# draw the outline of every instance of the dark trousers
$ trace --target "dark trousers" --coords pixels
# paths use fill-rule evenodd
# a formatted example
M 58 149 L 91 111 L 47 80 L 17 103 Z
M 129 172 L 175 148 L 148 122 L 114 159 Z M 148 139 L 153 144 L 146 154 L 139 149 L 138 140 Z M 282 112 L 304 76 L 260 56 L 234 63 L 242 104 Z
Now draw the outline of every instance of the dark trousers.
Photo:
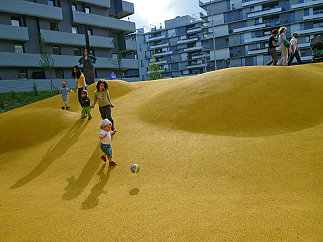
M 82 108 L 83 108 L 83 106 L 81 102 L 82 96 L 81 98 L 81 93 L 83 89 L 84 88 L 78 88 L 78 100 Z M 86 86 L 85 89 L 86 91 Z
M 268 54 L 270 54 L 272 58 L 273 59 L 269 61 L 266 65 L 272 65 L 270 64 L 277 65 L 277 55 L 276 48 L 271 48 L 269 49 L 268 50 Z
M 111 109 L 110 105 L 106 105 L 108 106 L 99 107 L 99 109 L 101 116 L 102 119 L 108 119 L 112 124 L 111 130 L 113 131 L 114 129 L 114 120 L 112 118 L 111 113 Z
M 298 64 L 303 64 L 300 58 L 299 53 L 297 50 L 294 52 L 294 55 L 291 54 L 289 60 L 288 65 L 291 65 L 292 62 L 295 56 L 296 60 L 297 58 Z

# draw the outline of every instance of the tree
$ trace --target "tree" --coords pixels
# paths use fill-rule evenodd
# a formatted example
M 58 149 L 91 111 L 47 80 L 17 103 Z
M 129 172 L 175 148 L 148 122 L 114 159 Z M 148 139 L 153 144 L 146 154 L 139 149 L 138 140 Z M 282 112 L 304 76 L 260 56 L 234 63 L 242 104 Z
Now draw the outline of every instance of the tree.
M 51 84 L 51 90 L 53 90 L 53 86 L 52 75 L 54 68 L 54 61 L 49 52 L 47 46 L 47 44 L 43 37 L 39 33 L 39 41 L 40 55 L 41 61 L 40 59 L 39 64 L 42 70 L 46 72 L 47 70 L 50 74 Z
M 161 79 L 165 78 L 164 70 L 161 68 L 160 64 L 156 64 L 155 55 L 154 53 L 152 57 L 152 62 L 148 67 L 148 72 L 147 74 L 149 78 L 149 80 L 154 80 Z
M 115 73 L 120 76 L 120 77 L 122 81 L 123 72 L 122 65 L 123 67 L 122 52 L 122 51 L 119 46 L 117 41 L 114 39 L 112 40 L 115 52 L 114 54 L 115 54 L 117 58 L 113 58 L 112 60 L 113 64 L 118 68 L 114 69 Z

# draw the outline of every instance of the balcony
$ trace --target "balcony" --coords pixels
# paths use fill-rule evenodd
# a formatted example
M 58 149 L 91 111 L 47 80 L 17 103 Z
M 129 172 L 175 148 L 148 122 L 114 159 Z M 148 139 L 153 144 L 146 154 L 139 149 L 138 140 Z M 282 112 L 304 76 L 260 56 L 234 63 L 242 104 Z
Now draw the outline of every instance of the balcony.
M 248 54 L 250 55 L 261 54 L 267 54 L 268 52 L 268 48 L 261 48 L 263 49 L 248 50 Z M 275 49 L 278 51 L 278 48 Z
M 210 54 L 203 54 L 201 55 L 192 56 L 192 59 L 203 59 L 204 60 L 206 56 L 208 59 L 209 55 Z
M 186 39 L 181 40 L 177 41 L 177 44 L 181 44 L 195 42 L 199 40 L 197 37 L 196 38 Z
M 192 47 L 184 49 L 184 52 L 190 52 L 200 50 L 202 49 L 202 46 L 194 46 L 196 47 Z
M 306 8 L 318 6 L 318 5 L 323 4 L 323 0 L 315 0 L 317 1 L 311 0 L 313 1 L 307 1 L 307 2 L 305 1 L 304 3 L 296 4 L 291 5 L 291 9 L 293 10 Z
M 252 30 L 257 29 L 265 28 L 265 24 L 260 24 L 256 25 L 250 26 L 234 29 L 234 31 L 235 33 L 248 31 Z
M 186 68 L 188 69 L 201 68 L 205 67 L 205 64 L 201 63 L 203 64 L 186 65 L 188 66 Z
M 155 41 L 164 39 L 167 37 L 164 35 L 158 35 L 160 36 L 152 37 L 147 39 L 147 42 Z
M 323 17 L 323 10 L 320 12 L 316 13 L 306 16 L 303 17 L 303 19 L 304 21 L 309 20 L 313 20 L 313 19 L 317 20 L 318 19 L 322 19 Z
M 23 54 L 11 52 L 0 52 L 0 59 L 2 60 L 0 63 L 0 67 L 16 67 L 23 68 L 30 67 L 39 68 L 40 54 L 21 53 Z M 70 68 L 77 63 L 80 56 L 56 55 L 52 55 L 53 61 L 54 59 L 54 64 L 56 68 Z M 115 69 L 117 66 L 116 62 L 111 58 L 97 57 L 97 62 L 96 60 L 95 68 L 100 69 Z M 134 59 L 122 59 L 122 69 L 138 69 L 139 67 L 138 60 Z
M 110 8 L 111 6 L 110 0 L 74 0 L 75 2 L 79 2 L 93 5 L 106 8 Z
M 110 49 L 114 48 L 113 42 L 113 38 L 107 37 L 98 36 L 90 35 L 89 38 L 89 44 L 91 47 L 95 47 L 102 48 Z
M 159 64 L 159 65 L 163 64 L 167 64 L 167 60 L 163 60 L 161 61 L 155 62 L 155 64 Z M 150 62 L 151 65 L 153 63 L 151 59 Z
M 9 25 L 4 25 L 0 24 L 0 39 L 5 40 L 10 40 L 25 41 L 29 41 L 28 27 L 17 27 Z
M 261 37 L 258 37 L 249 39 L 245 39 L 245 43 L 246 43 L 261 42 L 269 39 L 270 36 L 265 36 Z
M 153 46 L 151 44 L 150 49 L 156 49 L 165 47 L 169 46 L 169 43 L 162 43 L 164 44 L 160 44 Z
M 62 9 L 57 7 L 48 6 L 48 5 L 31 2 L 27 1 L 15 0 L 1 0 L 0 3 L 0 12 L 5 12 L 11 14 L 16 14 L 30 16 L 42 18 L 44 19 L 63 20 Z
M 210 4 L 223 1 L 224 0 L 199 0 L 199 5 L 200 7 L 204 7 Z
M 272 14 L 280 13 L 282 10 L 282 8 L 280 7 L 276 7 L 268 10 L 262 10 L 252 13 L 248 13 L 248 17 L 251 18 L 256 17 L 260 17 Z
M 164 56 L 173 54 L 173 51 L 168 51 L 164 52 L 156 53 L 155 56 L 156 57 Z
M 135 32 L 136 28 L 135 27 L 135 23 L 127 21 L 125 21 L 113 18 L 94 14 L 88 14 L 83 12 L 73 11 L 73 22 L 78 24 L 82 24 L 99 27 L 104 28 L 117 30 L 121 31 L 125 31 L 125 33 L 130 33 Z
M 137 51 L 137 44 L 136 40 L 131 39 L 127 39 L 129 40 L 126 40 L 126 50 L 129 51 Z
M 134 4 L 126 1 L 121 1 L 122 5 L 120 9 L 116 9 L 116 17 L 120 19 L 121 18 L 123 18 L 130 15 L 134 14 Z
M 59 44 L 63 45 L 76 46 L 84 46 L 86 45 L 85 36 L 84 34 L 76 34 L 65 32 L 53 31 L 41 29 L 40 32 L 42 36 L 47 43 Z
M 298 33 L 299 35 L 304 34 L 316 33 L 323 32 L 323 27 L 317 27 L 319 28 L 315 28 L 303 30 L 299 30 Z
M 191 33 L 201 32 L 202 30 L 202 28 L 200 27 L 196 27 L 198 28 L 195 28 L 187 30 L 187 34 L 193 34 Z
M 242 3 L 242 7 L 248 7 L 248 6 L 260 4 L 268 2 L 273 2 L 273 0 L 243 0 Z

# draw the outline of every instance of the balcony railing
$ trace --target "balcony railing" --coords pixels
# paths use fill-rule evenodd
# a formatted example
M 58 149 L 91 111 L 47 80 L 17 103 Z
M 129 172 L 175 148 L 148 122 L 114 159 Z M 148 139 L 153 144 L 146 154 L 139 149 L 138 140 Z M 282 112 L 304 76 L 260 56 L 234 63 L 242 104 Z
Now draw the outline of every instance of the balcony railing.
M 164 35 L 158 35 L 160 36 L 155 36 L 147 39 L 147 43 L 148 42 L 159 40 L 166 38 L 166 36 Z
M 250 18 L 254 17 L 258 17 L 271 14 L 275 14 L 278 13 L 282 11 L 282 8 L 278 6 L 275 7 L 267 10 L 265 10 L 265 9 L 251 13 L 248 13 L 248 17 Z
M 168 55 L 173 54 L 173 51 L 168 51 L 164 52 L 156 53 L 155 56 L 158 57 Z
M 240 32 L 242 32 L 256 29 L 260 29 L 265 27 L 265 24 L 259 24 L 257 25 L 250 26 L 234 29 L 234 31 L 235 33 Z
M 0 24 L 0 39 L 7 40 L 13 40 L 24 41 L 28 41 L 29 39 L 28 28 L 26 27 L 19 27 L 8 25 L 4 25 Z
M 73 0 L 77 2 L 85 3 L 97 6 L 106 8 L 110 8 L 111 6 L 111 4 L 110 0 Z
M 86 43 L 85 36 L 84 34 L 76 34 L 65 32 L 54 31 L 41 29 L 40 32 L 42 36 L 47 43 L 57 44 L 73 46 L 85 46 Z
M 323 17 L 323 10 L 321 10 L 321 13 L 319 12 L 306 16 L 303 17 L 304 22 L 306 20 L 318 19 L 322 19 Z
M 245 7 L 249 6 L 263 3 L 268 2 L 272 2 L 276 0 L 243 0 L 242 2 L 242 6 Z
M 323 0 L 315 0 L 310 1 L 305 1 L 304 3 L 296 4 L 291 5 L 291 9 L 295 10 L 296 9 L 300 9 L 304 8 L 313 7 L 318 5 L 323 4 Z
M 156 49 L 165 47 L 169 46 L 169 43 L 162 43 L 164 44 L 150 45 L 150 49 Z
M 182 44 L 187 43 L 194 42 L 198 41 L 198 38 L 192 38 L 190 39 L 184 39 L 177 41 L 178 44 Z

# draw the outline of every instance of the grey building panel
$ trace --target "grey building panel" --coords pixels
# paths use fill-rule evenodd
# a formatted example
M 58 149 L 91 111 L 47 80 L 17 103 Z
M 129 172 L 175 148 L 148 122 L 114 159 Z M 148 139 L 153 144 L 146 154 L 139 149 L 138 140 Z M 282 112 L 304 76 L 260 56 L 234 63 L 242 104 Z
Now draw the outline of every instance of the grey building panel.
M 6 25 L 0 24 L 0 39 L 7 40 L 13 40 L 24 41 L 28 41 L 29 39 L 28 28 L 26 27 L 17 27 L 9 25 Z
M 0 12 L 4 12 L 8 13 L 24 15 L 38 17 L 47 19 L 62 20 L 63 20 L 62 9 L 57 7 L 47 6 L 47 5 L 30 2 L 21 0 L 1 0 L 0 3 Z
M 89 38 L 89 43 L 91 47 L 108 48 L 110 49 L 113 48 L 113 38 L 90 35 Z
M 127 21 L 120 20 L 109 17 L 92 14 L 89 14 L 81 12 L 73 12 L 73 19 L 74 23 L 100 27 L 122 31 L 124 31 L 128 33 L 135 32 L 135 23 Z
M 39 53 L 39 33 L 37 28 L 36 19 L 28 16 L 28 17 L 24 18 L 26 19 L 26 26 L 28 27 L 29 37 L 29 41 L 28 41 L 24 43 L 25 49 L 26 52 L 31 53 Z
M 124 1 L 122 1 L 122 9 L 116 13 L 116 17 L 119 18 L 123 18 L 130 15 L 134 14 L 134 4 L 130 2 Z

